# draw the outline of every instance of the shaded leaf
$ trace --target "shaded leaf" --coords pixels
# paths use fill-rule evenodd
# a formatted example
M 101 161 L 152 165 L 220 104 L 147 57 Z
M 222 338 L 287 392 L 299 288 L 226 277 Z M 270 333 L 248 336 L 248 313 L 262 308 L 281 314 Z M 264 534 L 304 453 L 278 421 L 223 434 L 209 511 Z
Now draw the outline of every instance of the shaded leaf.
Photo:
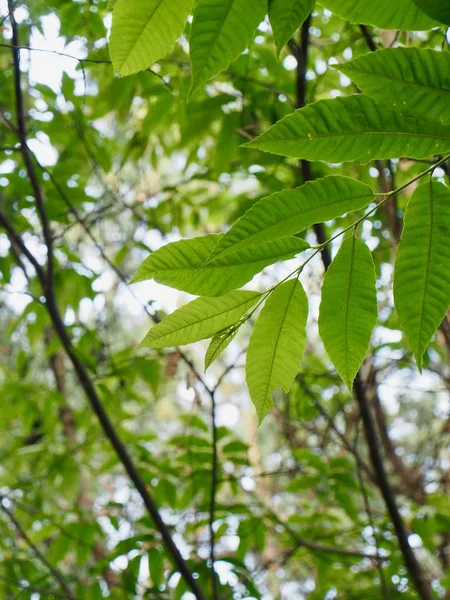
M 425 158 L 450 149 L 450 127 L 410 116 L 406 116 L 376 103 L 368 97 L 360 95 L 322 100 L 297 110 L 284 118 L 261 135 L 244 146 L 258 149 L 276 154 L 298 158 L 336 163 L 354 161 L 365 163 L 375 159 L 402 157 Z
M 410 48 L 396 48 L 381 50 L 364 55 L 352 61 L 336 67 L 356 83 L 363 92 L 378 102 L 389 106 L 402 112 L 409 112 L 417 116 L 450 124 L 450 52 L 414 48 Z
M 207 350 L 205 357 L 205 372 L 211 365 L 229 345 L 236 335 L 238 331 L 238 327 L 231 327 L 230 329 L 220 332 L 213 337 Z
M 190 53 L 192 68 L 192 82 L 190 96 L 199 87 L 205 83 L 212 77 L 227 68 L 247 47 L 253 36 L 258 25 L 263 21 L 267 11 L 267 0 L 197 0 L 194 12 L 190 42 Z
M 431 18 L 439 22 L 450 26 L 450 2 L 447 0 L 413 0 L 416 5 L 427 15 Z
M 365 244 L 353 235 L 344 240 L 338 253 L 325 275 L 322 291 L 319 319 L 319 331 L 328 355 L 347 386 L 351 391 L 354 379 L 364 359 L 370 342 L 371 334 L 377 319 L 376 276 L 371 253 Z
M 273 32 L 278 55 L 290 39 L 295 31 L 301 26 L 313 9 L 314 5 L 314 0 L 272 0 L 269 9 L 269 17 Z
M 414 30 L 424 30 L 437 26 L 437 23 L 425 15 L 416 5 L 414 0 L 378 0 L 374 1 L 360 0 L 320 0 L 321 5 L 350 22 L 358 24 L 363 23 L 387 29 Z M 425 3 L 429 0 L 423 0 Z
M 211 255 L 210 260 L 242 253 L 245 248 L 252 248 L 252 252 L 258 252 L 259 244 L 280 239 L 301 232 L 316 223 L 323 222 L 364 207 L 374 200 L 373 192 L 369 185 L 342 176 L 329 176 L 322 179 L 311 181 L 296 189 L 278 192 L 259 201 L 231 228 L 219 242 Z
M 308 243 L 299 238 L 291 237 L 271 243 L 264 243 L 251 251 L 246 250 L 209 262 L 205 267 L 201 269 L 224 235 L 211 235 L 170 243 L 150 255 L 140 266 L 131 283 L 154 279 L 160 283 L 197 295 L 210 296 L 218 296 L 240 287 L 252 279 L 254 275 L 261 271 L 267 266 L 281 260 L 289 259 L 308 248 Z
M 123 76 L 129 75 L 147 69 L 169 52 L 182 32 L 193 5 L 194 0 L 117 0 L 114 5 L 113 18 L 110 41 L 110 53 L 114 69 Z
M 258 292 L 241 290 L 232 292 L 218 298 L 198 298 L 177 310 L 151 329 L 141 344 L 153 348 L 162 348 L 187 344 L 211 337 L 217 333 L 237 323 L 262 295 Z
M 257 320 L 249 343 L 246 366 L 246 376 L 251 398 L 256 408 L 259 423 L 274 405 L 271 394 L 279 385 L 284 391 L 288 392 L 298 372 L 304 351 L 306 338 L 306 324 L 308 312 L 308 303 L 306 295 L 300 283 L 295 279 L 280 285 L 269 297 Z
M 397 255 L 394 278 L 394 298 L 399 320 L 415 356 L 419 369 L 422 370 L 422 359 L 428 343 L 443 319 L 448 309 L 450 302 L 450 189 L 439 182 L 428 182 L 419 186 L 411 198 L 405 213 L 403 232 Z

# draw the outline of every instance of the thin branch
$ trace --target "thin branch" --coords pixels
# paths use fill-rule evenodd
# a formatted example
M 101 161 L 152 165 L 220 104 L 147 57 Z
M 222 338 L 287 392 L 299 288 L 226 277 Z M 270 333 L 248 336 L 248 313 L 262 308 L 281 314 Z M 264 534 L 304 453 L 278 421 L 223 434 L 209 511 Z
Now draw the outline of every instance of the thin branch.
M 168 551 L 186 582 L 198 600 L 206 600 L 204 595 L 189 566 L 181 554 L 172 537 L 169 529 L 163 520 L 156 504 L 106 411 L 84 364 L 80 359 L 66 328 L 57 303 L 53 283 L 53 241 L 39 180 L 36 175 L 31 153 L 27 145 L 26 139 L 25 116 L 20 77 L 20 70 L 19 51 L 15 48 L 13 54 L 15 72 L 14 81 L 19 134 L 24 160 L 33 189 L 37 207 L 43 227 L 48 259 L 47 272 L 42 279 L 42 266 L 36 271 L 41 274 L 40 278 L 46 300 L 46 307 L 56 332 L 61 341 L 63 347 L 72 364 L 81 385 L 106 435 L 125 469 L 140 495 L 149 514 L 153 520 L 164 541 Z M 12 0 L 8 0 L 9 4 L 11 22 L 13 29 L 13 46 L 19 46 L 18 39 L 17 25 L 14 18 L 14 10 Z M 25 246 L 10 224 L 6 221 L 7 231 L 12 231 L 15 239 L 22 250 Z M 24 254 L 28 257 L 32 254 L 28 251 Z M 37 260 L 33 263 L 36 268 Z
M 210 502 L 209 521 L 210 543 L 210 557 L 212 581 L 212 587 L 213 593 L 212 600 L 219 600 L 219 593 L 217 575 L 215 571 L 215 563 L 216 559 L 215 550 L 215 538 L 214 527 L 216 504 L 216 499 L 218 483 L 218 442 L 216 418 L 216 397 L 214 391 L 211 395 L 211 412 L 212 434 L 212 453 L 211 476 L 211 491 Z
M 60 572 L 49 563 L 46 558 L 28 536 L 14 515 L 6 506 L 3 497 L 0 497 L 0 508 L 7 516 L 10 521 L 14 526 L 18 533 L 40 561 L 58 582 L 62 590 L 69 600 L 76 600 L 75 596 L 72 593 Z

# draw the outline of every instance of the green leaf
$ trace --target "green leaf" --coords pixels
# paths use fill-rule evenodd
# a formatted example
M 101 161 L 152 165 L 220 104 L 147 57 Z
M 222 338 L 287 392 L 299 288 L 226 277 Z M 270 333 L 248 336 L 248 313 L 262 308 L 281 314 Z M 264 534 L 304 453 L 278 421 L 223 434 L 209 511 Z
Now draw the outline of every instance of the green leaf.
M 193 5 L 194 0 L 117 0 L 114 6 L 110 43 L 110 54 L 114 69 L 123 77 L 146 69 L 165 56 L 171 49 L 182 32 Z
M 438 25 L 437 23 L 426 16 L 423 12 L 418 9 L 413 0 L 375 0 L 371 1 L 365 0 L 320 0 L 320 4 L 332 12 L 340 16 L 349 22 L 358 24 L 362 23 L 387 29 L 414 30 L 424 30 L 429 29 Z M 423 0 L 425 3 L 429 0 Z
M 359 94 L 353 96 L 322 100 L 291 113 L 261 135 L 244 146 L 258 149 L 276 154 L 298 158 L 336 163 L 354 161 L 365 163 L 375 159 L 384 159 L 398 157 L 424 158 L 450 150 L 450 127 L 410 116 L 406 116 L 376 103 L 368 97 Z
M 450 124 L 450 53 L 445 51 L 412 48 L 397 48 L 381 50 L 364 55 L 352 61 L 335 67 L 355 82 L 363 92 L 381 104 L 385 104 L 402 112 L 407 112 L 429 120 L 435 120 L 442 124 Z
M 286 260 L 307 249 L 309 245 L 303 239 L 292 237 L 270 243 L 266 243 L 251 251 L 247 250 L 209 262 L 205 267 L 201 269 L 224 235 L 219 235 L 211 235 L 170 243 L 150 255 L 140 266 L 131 283 L 154 279 L 158 282 L 195 295 L 210 296 L 218 296 L 240 287 L 252 279 L 254 275 L 261 271 L 267 266 L 281 260 Z
M 109 0 L 108 3 L 108 9 L 111 10 L 113 9 L 118 0 Z
M 314 6 L 314 0 L 272 0 L 269 9 L 269 15 L 270 21 L 273 31 L 278 56 L 293 34 L 303 23 L 312 11 Z
M 442 321 L 450 304 L 450 189 L 439 182 L 428 182 L 419 186 L 412 196 L 405 213 L 403 232 L 397 255 L 394 278 L 394 300 L 401 325 L 415 356 L 420 371 L 422 369 L 423 356 L 431 338 Z
M 205 372 L 209 367 L 222 353 L 229 345 L 236 335 L 239 329 L 238 327 L 233 327 L 232 327 L 222 332 L 220 332 L 213 337 L 207 350 L 205 357 Z
M 198 298 L 177 310 L 151 329 L 141 344 L 153 348 L 162 348 L 188 344 L 212 337 L 217 333 L 237 323 L 262 295 L 258 292 L 244 291 L 234 291 L 218 298 Z
M 364 359 L 370 342 L 371 334 L 377 319 L 376 278 L 374 265 L 370 251 L 365 244 L 352 235 L 344 240 L 340 249 L 324 278 L 319 318 L 319 331 L 328 355 L 351 392 L 354 379 Z
M 162 550 L 155 547 L 156 548 L 150 548 L 148 552 L 148 561 L 149 571 L 153 586 L 157 588 L 163 583 L 164 579 L 164 554 Z
M 306 326 L 308 311 L 308 303 L 306 295 L 298 279 L 288 281 L 277 288 L 268 299 L 257 320 L 249 343 L 246 366 L 246 377 L 251 397 L 256 409 L 260 423 L 273 405 L 271 394 L 279 385 L 284 391 L 288 392 L 298 372 L 304 351 L 306 339 Z
M 280 239 L 300 232 L 317 223 L 333 219 L 346 213 L 360 209 L 371 203 L 374 199 L 373 191 L 368 185 L 342 176 L 329 176 L 322 179 L 311 181 L 296 189 L 278 192 L 261 200 L 248 211 L 225 235 L 219 242 L 209 259 L 217 261 L 219 257 L 225 257 L 234 253 L 239 253 L 248 248 L 252 248 L 255 253 L 259 244 Z
M 227 68 L 247 47 L 252 38 L 257 27 L 263 21 L 267 11 L 267 0 L 197 0 L 194 12 L 190 42 L 190 52 L 192 68 L 192 83 L 189 95 L 215 75 Z
M 448 25 L 450 25 L 450 4 L 449 0 L 413 0 L 416 5 L 427 15 L 431 18 L 441 23 Z

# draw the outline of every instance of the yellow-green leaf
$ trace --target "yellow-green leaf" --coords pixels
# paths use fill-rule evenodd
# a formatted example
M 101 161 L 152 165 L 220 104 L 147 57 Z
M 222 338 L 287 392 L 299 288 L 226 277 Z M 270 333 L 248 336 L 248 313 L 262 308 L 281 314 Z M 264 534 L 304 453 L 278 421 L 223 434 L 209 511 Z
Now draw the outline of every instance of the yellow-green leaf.
M 204 339 L 210 338 L 219 332 L 237 323 L 257 301 L 262 295 L 258 292 L 241 290 L 232 292 L 224 296 L 216 298 L 198 298 L 177 310 L 151 329 L 141 344 L 153 348 L 162 348 L 188 344 Z
M 256 409 L 260 423 L 273 405 L 271 393 L 279 386 L 288 392 L 299 370 L 304 351 L 306 338 L 306 326 L 308 311 L 308 303 L 306 295 L 300 283 L 296 280 L 290 280 L 278 287 L 269 297 L 256 322 L 249 344 L 246 366 L 246 377 L 251 397 Z
M 114 5 L 113 18 L 110 41 L 110 54 L 114 69 L 123 76 L 129 75 L 146 69 L 165 56 L 171 49 L 182 32 L 192 8 L 194 0 L 117 0 Z
M 338 253 L 326 274 L 323 283 L 319 317 L 319 331 L 329 358 L 348 387 L 351 391 L 354 379 L 365 357 L 370 342 L 371 334 L 377 319 L 376 278 L 374 265 L 370 251 L 365 244 L 353 235 L 344 240 Z
M 423 356 L 431 338 L 442 321 L 450 305 L 450 191 L 448 187 L 439 182 L 427 182 L 418 187 L 411 198 L 405 213 L 404 228 L 397 256 L 394 277 L 394 298 L 399 320 L 415 356 L 419 369 L 422 369 Z
M 199 87 L 205 83 L 212 77 L 227 68 L 246 49 L 254 34 L 257 27 L 263 20 L 267 12 L 267 0 L 197 0 L 194 12 L 190 42 L 190 53 L 192 68 L 192 82 L 190 96 Z

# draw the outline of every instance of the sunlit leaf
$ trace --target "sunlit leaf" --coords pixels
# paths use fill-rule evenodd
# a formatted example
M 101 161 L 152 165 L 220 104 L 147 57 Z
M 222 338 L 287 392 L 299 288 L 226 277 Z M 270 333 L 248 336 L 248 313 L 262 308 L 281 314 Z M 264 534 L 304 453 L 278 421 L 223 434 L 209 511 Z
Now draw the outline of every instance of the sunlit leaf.
M 439 182 L 427 182 L 418 187 L 411 198 L 405 214 L 403 233 L 397 255 L 394 278 L 394 299 L 400 322 L 413 351 L 420 371 L 424 353 L 432 337 L 447 312 L 450 302 L 450 189 Z
M 158 60 L 164 57 L 171 49 L 183 31 L 187 19 L 193 6 L 194 0 L 116 0 L 114 7 L 110 43 L 110 52 L 114 69 L 123 76 L 129 75 L 149 68 Z
M 319 325 L 320 334 L 328 355 L 347 386 L 351 391 L 354 379 L 367 353 L 372 331 L 377 319 L 376 278 L 373 260 L 370 252 L 365 244 L 353 235 L 344 240 L 337 255 L 326 273 L 322 289 L 322 298 L 320 306 Z
M 213 337 L 207 350 L 205 357 L 205 372 L 209 367 L 224 351 L 229 345 L 232 341 L 236 335 L 238 331 L 238 327 L 231 327 L 230 329 L 220 332 Z
M 153 348 L 162 348 L 187 344 L 212 337 L 219 332 L 237 323 L 262 295 L 258 292 L 244 291 L 234 291 L 224 296 L 216 298 L 198 298 L 177 310 L 151 329 L 141 344 Z
M 273 406 L 271 393 L 280 385 L 284 391 L 288 392 L 298 372 L 305 347 L 306 333 L 306 324 L 308 312 L 308 303 L 306 295 L 300 283 L 296 280 L 290 280 L 278 287 L 269 297 L 256 322 L 249 344 L 246 366 L 246 376 L 251 398 L 255 406 L 260 422 Z
M 267 0 L 197 0 L 194 12 L 190 42 L 190 53 L 192 68 L 192 82 L 190 94 L 212 77 L 227 68 L 246 49 L 254 34 L 257 27 L 263 20 L 267 12 Z
M 133 278 L 132 283 L 153 279 L 160 283 L 182 290 L 195 295 L 210 296 L 217 296 L 242 286 L 250 280 L 267 266 L 281 260 L 286 260 L 307 249 L 309 245 L 302 239 L 295 237 L 289 237 L 269 243 L 264 243 L 251 251 L 245 250 L 207 263 L 205 267 L 201 268 L 225 235 L 219 234 L 178 241 L 165 246 L 150 255 L 141 265 Z
M 269 17 L 273 32 L 278 55 L 297 29 L 301 26 L 311 12 L 314 6 L 314 0 L 272 0 L 269 9 Z
M 253 248 L 252 252 L 258 252 L 259 245 L 301 232 L 316 223 L 327 221 L 352 211 L 360 209 L 368 205 L 374 198 L 373 192 L 369 185 L 341 176 L 329 176 L 324 178 L 309 182 L 296 189 L 278 192 L 261 200 L 250 209 L 230 230 L 219 242 L 210 256 L 210 260 L 233 255 L 241 252 L 247 248 Z

